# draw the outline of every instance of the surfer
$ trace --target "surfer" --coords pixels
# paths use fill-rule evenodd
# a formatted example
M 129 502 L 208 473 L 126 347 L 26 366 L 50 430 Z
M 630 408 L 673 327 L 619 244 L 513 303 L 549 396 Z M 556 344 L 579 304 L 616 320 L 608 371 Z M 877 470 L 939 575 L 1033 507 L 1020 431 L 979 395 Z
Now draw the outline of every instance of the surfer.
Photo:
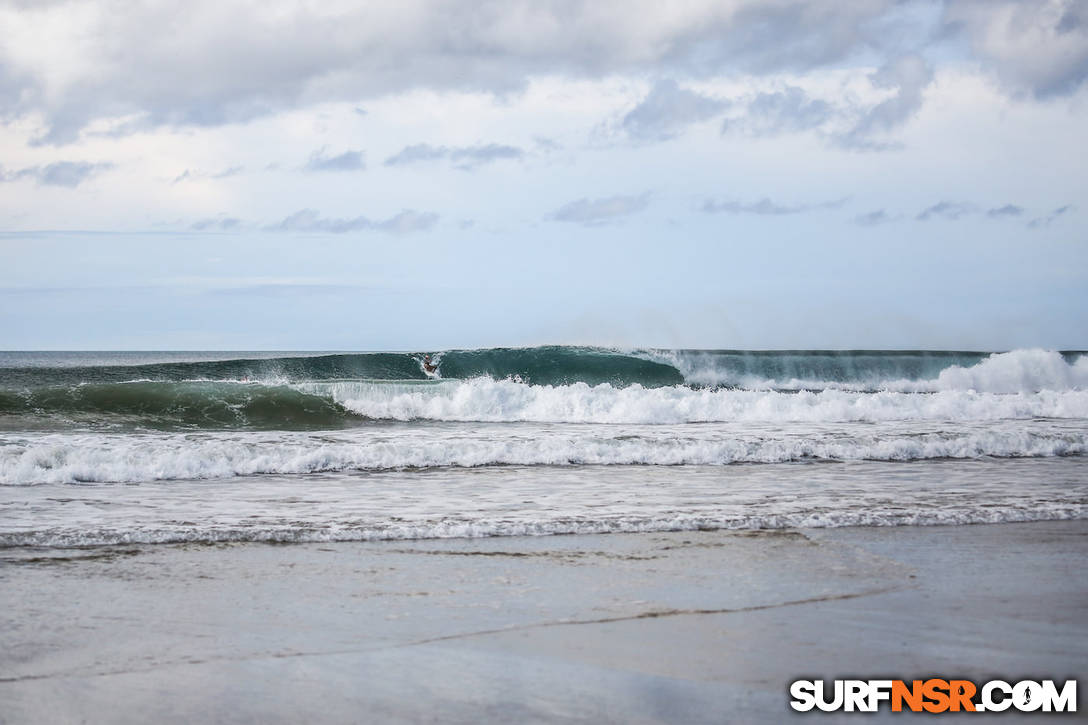
M 433 363 L 430 355 L 425 355 L 423 361 L 423 365 L 424 371 L 428 374 L 434 374 L 437 370 L 437 365 Z

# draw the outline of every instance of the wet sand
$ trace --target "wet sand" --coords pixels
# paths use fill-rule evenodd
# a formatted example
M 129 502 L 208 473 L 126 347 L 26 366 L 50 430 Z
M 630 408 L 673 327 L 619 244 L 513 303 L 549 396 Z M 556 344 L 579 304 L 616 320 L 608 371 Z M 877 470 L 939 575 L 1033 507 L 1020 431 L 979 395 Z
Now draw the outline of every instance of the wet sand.
M 1082 679 L 1088 669 L 1088 520 L 995 525 L 633 534 L 330 544 L 140 545 L 61 550 L 20 548 L 0 550 L 0 722 L 762 722 L 789 717 L 787 687 L 793 679 L 855 676 Z

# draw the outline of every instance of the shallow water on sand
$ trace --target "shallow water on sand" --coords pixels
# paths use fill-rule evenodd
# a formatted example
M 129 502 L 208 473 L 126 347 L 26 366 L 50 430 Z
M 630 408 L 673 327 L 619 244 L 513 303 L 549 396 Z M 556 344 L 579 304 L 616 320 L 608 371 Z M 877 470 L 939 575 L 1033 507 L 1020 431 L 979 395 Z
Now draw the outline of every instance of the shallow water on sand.
M 950 460 L 888 463 L 867 461 L 857 462 L 716 466 L 523 466 L 234 477 L 227 479 L 146 482 L 125 484 L 50 484 L 0 487 L 0 545 L 71 546 L 133 542 L 236 541 L 334 541 L 714 529 L 990 523 L 1088 517 L 1088 460 L 1069 458 Z

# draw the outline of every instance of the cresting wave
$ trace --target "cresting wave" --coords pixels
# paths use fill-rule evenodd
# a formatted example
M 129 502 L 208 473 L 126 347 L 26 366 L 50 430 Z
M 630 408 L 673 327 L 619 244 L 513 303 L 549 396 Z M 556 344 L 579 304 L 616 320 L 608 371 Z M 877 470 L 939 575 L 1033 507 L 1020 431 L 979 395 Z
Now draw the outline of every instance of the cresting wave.
M 1033 349 L 999 353 L 940 351 L 822 351 L 616 350 L 586 347 L 546 346 L 530 348 L 504 348 L 432 352 L 440 378 L 460 380 L 482 377 L 517 380 L 531 385 L 608 384 L 619 387 L 635 384 L 650 387 L 677 385 L 787 390 L 836 388 L 867 391 L 886 390 L 913 392 L 971 388 L 987 392 L 1024 392 L 1043 389 L 1059 390 L 1088 385 L 1088 362 L 1082 352 L 1061 352 Z M 14 354 L 0 354 L 0 382 L 9 390 L 96 383 L 208 381 L 256 381 L 274 384 L 303 381 L 352 380 L 428 380 L 423 363 L 424 353 L 365 353 L 157 362 L 155 353 L 131 354 L 132 364 L 118 364 L 124 354 L 100 354 L 110 364 L 86 364 L 95 355 Z
M 724 389 L 695 389 L 682 386 L 647 388 L 637 385 L 619 388 L 604 384 L 592 387 L 582 383 L 565 386 L 530 386 L 510 381 L 480 379 L 425 386 L 361 383 L 307 384 L 300 388 L 318 395 L 328 395 L 350 413 L 370 419 L 503 422 L 546 422 L 628 424 L 662 424 L 728 422 L 868 422 L 906 420 L 943 420 L 958 421 L 1045 418 L 1088 418 L 1088 390 L 1052 391 L 1007 395 L 969 391 L 944 391 L 925 395 L 896 392 L 863 393 L 837 390 L 786 392 Z
M 740 463 L 779 463 L 803 461 L 900 461 L 994 457 L 1082 456 L 1088 453 L 1088 433 L 1082 428 L 1065 428 L 1042 422 L 958 427 L 955 431 L 854 426 L 825 433 L 815 429 L 786 434 L 774 429 L 712 426 L 695 430 L 674 427 L 601 429 L 590 426 L 536 427 L 497 426 L 469 432 L 444 428 L 320 435 L 283 432 L 272 437 L 260 433 L 214 434 L 45 435 L 13 439 L 0 446 L 0 483 L 6 485 L 218 479 L 267 474 L 290 474 L 507 465 L 532 466 L 627 465 L 726 465 Z
M 154 362 L 154 353 L 145 358 L 135 357 L 133 364 L 84 365 L 64 364 L 67 358 L 38 358 L 32 367 L 16 362 L 0 368 L 0 377 L 9 388 L 52 386 L 64 387 L 78 384 L 127 382 L 135 380 L 157 382 L 202 381 L 255 381 L 276 384 L 293 381 L 314 381 L 344 379 L 389 380 L 426 380 L 430 378 L 423 364 L 425 353 L 353 353 L 339 354 L 184 361 Z M 682 374 L 667 362 L 654 361 L 646 356 L 599 348 L 554 346 L 531 348 L 504 348 L 473 350 L 458 350 L 430 353 L 438 364 L 440 376 L 447 379 L 466 379 L 484 376 L 496 379 L 514 378 L 530 384 L 609 383 L 616 385 L 638 383 L 648 386 L 672 385 L 684 383 Z
M 820 390 L 835 389 L 868 392 L 886 391 L 907 392 L 969 391 L 1003 393 L 1088 389 L 1088 356 L 1078 352 L 1060 352 L 1037 349 L 1027 349 L 1001 353 L 933 352 L 834 352 L 800 351 L 767 352 L 659 351 L 646 354 L 651 358 L 675 366 L 688 384 L 731 387 L 754 390 Z
M 0 419 L 32 418 L 65 427 L 119 425 L 159 429 L 258 429 L 317 430 L 355 426 L 378 420 L 675 424 L 736 421 L 821 422 L 916 420 L 981 420 L 1088 417 L 1088 355 L 1038 350 L 1023 350 L 986 356 L 972 353 L 750 353 L 665 351 L 625 354 L 582 348 L 537 348 L 436 354 L 443 380 L 426 380 L 419 356 L 387 354 L 244 360 L 96 368 L 27 368 L 0 370 Z M 335 376 L 351 371 L 400 375 L 404 378 Z M 258 381 L 243 373 L 258 362 L 266 376 Z M 785 378 L 789 371 L 823 375 L 823 379 Z M 195 373 L 213 377 L 174 380 L 170 377 Z M 762 369 L 764 378 L 741 371 L 753 369 Z M 949 361 L 977 359 L 966 367 Z M 894 377 L 928 373 L 932 378 Z

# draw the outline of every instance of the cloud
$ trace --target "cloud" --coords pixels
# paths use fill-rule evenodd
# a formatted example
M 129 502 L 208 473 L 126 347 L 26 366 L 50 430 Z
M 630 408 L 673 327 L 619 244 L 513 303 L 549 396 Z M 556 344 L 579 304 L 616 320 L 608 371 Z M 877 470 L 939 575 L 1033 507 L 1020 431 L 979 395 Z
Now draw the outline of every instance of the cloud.
M 811 98 L 802 88 L 787 85 L 783 90 L 769 93 L 760 93 L 752 97 L 745 108 L 745 112 L 740 118 L 728 118 L 723 122 L 722 133 L 738 130 L 757 136 L 774 135 L 809 130 L 819 127 L 834 117 L 835 109 L 826 101 Z
M 326 156 L 324 147 L 312 153 L 310 159 L 304 167 L 306 171 L 318 172 L 333 171 L 356 171 L 366 169 L 363 151 L 347 151 L 335 156 Z
M 405 210 L 385 220 L 375 222 L 372 228 L 379 231 L 400 234 L 425 231 L 430 230 L 439 219 L 439 214 L 428 212 L 423 213 L 410 210 Z
M 450 158 L 454 165 L 460 168 L 468 168 L 500 160 L 513 160 L 523 158 L 524 152 L 519 148 L 511 146 L 491 143 L 486 145 L 451 149 Z
M 277 224 L 267 228 L 269 231 L 345 233 L 359 231 L 379 231 L 396 234 L 402 234 L 426 231 L 432 228 L 440 217 L 434 213 L 405 210 L 385 220 L 372 220 L 364 216 L 349 218 L 322 218 L 317 211 L 312 209 L 303 209 L 290 215 Z
M 205 178 L 216 179 L 223 179 L 238 175 L 244 171 L 244 166 L 233 166 L 218 172 L 206 172 L 198 170 L 187 169 L 172 180 L 172 184 L 176 184 L 184 181 L 188 181 Z
M 416 0 L 408 6 L 394 0 L 342 4 L 279 0 L 270 11 L 265 5 L 194 0 L 183 5 L 99 0 L 79 4 L 79 12 L 60 17 L 47 3 L 27 3 L 3 9 L 6 42 L 0 52 L 0 99 L 7 116 L 43 118 L 42 143 L 71 143 L 92 120 L 126 119 L 117 126 L 122 134 L 159 126 L 211 126 L 248 121 L 265 115 L 331 101 L 364 104 L 369 99 L 420 88 L 504 94 L 521 89 L 531 77 L 596 78 L 666 72 L 674 77 L 708 78 L 731 74 L 802 72 L 848 62 L 884 48 L 880 20 L 903 15 L 900 0 L 846 0 L 834 4 L 792 0 L 683 3 L 664 12 L 653 0 L 513 0 L 501 3 L 472 0 Z M 169 42 L 147 28 L 170 28 Z M 62 54 L 37 52 L 42 46 L 66 49 Z
M 1027 227 L 1034 229 L 1042 228 L 1048 226 L 1057 219 L 1062 216 L 1069 213 L 1076 208 L 1072 205 L 1065 205 L 1055 209 L 1048 214 L 1042 217 L 1035 218 L 1028 222 Z
M 879 150 L 890 147 L 887 142 L 873 141 L 871 137 L 889 133 L 904 124 L 921 108 L 923 101 L 923 92 L 933 79 L 933 72 L 924 59 L 915 54 L 906 54 L 888 62 L 869 78 L 875 87 L 894 90 L 893 95 L 863 113 L 852 128 L 837 139 L 842 145 L 859 149 Z
M 957 220 L 964 216 L 983 213 L 979 207 L 972 203 L 943 200 L 921 211 L 915 218 L 920 221 L 925 221 L 935 217 L 953 221 Z M 998 219 L 1022 216 L 1025 211 L 1023 207 L 1009 203 L 1001 206 L 986 209 L 984 213 L 987 218 Z M 1069 207 L 1063 207 L 1062 210 L 1056 210 L 1059 215 Z
M 649 192 L 640 195 L 616 196 L 594 199 L 582 198 L 562 206 L 549 217 L 553 220 L 581 224 L 587 226 L 597 226 L 642 211 L 648 206 L 650 198 Z
M 234 176 L 240 173 L 244 170 L 244 166 L 235 166 L 223 170 L 223 171 L 212 173 L 210 178 L 217 179 L 227 178 L 233 176 Z
M 977 207 L 972 204 L 964 202 L 942 201 L 925 209 L 916 216 L 916 220 L 923 221 L 936 217 L 954 221 L 965 215 L 972 214 L 978 211 Z
M 877 226 L 894 220 L 884 209 L 879 209 L 859 215 L 854 218 L 854 223 L 863 226 Z
M 933 78 L 933 72 L 925 61 L 917 54 L 905 54 L 890 60 L 869 76 L 869 82 L 877 91 L 892 92 L 889 96 L 871 106 L 840 102 L 836 104 L 813 96 L 798 86 L 787 85 L 780 90 L 755 94 L 738 104 L 742 112 L 725 119 L 722 124 L 722 134 L 738 131 L 754 136 L 772 136 L 816 130 L 837 146 L 858 150 L 884 150 L 898 147 L 894 142 L 887 140 L 887 135 L 908 122 L 923 105 L 923 92 Z
M 717 202 L 710 199 L 705 200 L 701 208 L 704 213 L 750 214 L 764 216 L 777 216 L 797 214 L 817 210 L 839 208 L 848 200 L 843 198 L 815 204 L 803 205 L 784 205 L 773 201 L 768 198 L 764 198 L 754 203 L 744 203 L 739 201 L 731 200 Z
M 688 125 L 711 118 L 729 106 L 729 102 L 712 98 L 680 87 L 675 80 L 667 79 L 657 82 L 642 101 L 623 117 L 621 124 L 624 130 L 633 138 L 645 140 L 665 140 L 671 138 Z
M 628 131 L 638 138 L 666 138 L 694 119 L 710 117 L 715 100 L 681 89 L 684 80 L 802 75 L 818 70 L 884 66 L 873 78 L 893 92 L 841 140 L 858 148 L 881 147 L 870 137 L 897 127 L 916 112 L 931 74 L 919 55 L 936 46 L 931 58 L 947 56 L 949 40 L 964 41 L 955 62 L 974 62 L 1010 90 L 1044 98 L 1076 91 L 1088 76 L 1088 13 L 1082 0 L 844 0 L 830 4 L 793 0 L 680 3 L 664 11 L 652 0 L 512 0 L 503 3 L 472 0 L 376 0 L 366 3 L 312 3 L 290 0 L 261 4 L 195 0 L 182 4 L 89 0 L 77 4 L 80 12 L 58 13 L 56 3 L 0 3 L 5 42 L 0 49 L 0 108 L 5 119 L 29 119 L 41 124 L 40 143 L 70 144 L 93 122 L 98 133 L 123 135 L 161 126 L 219 126 L 329 102 L 344 102 L 361 111 L 370 100 L 420 89 L 508 94 L 522 90 L 532 78 L 668 77 L 632 113 Z M 754 112 L 775 133 L 817 125 L 826 108 L 798 106 L 786 91 L 761 99 Z M 147 28 L 170 28 L 169 43 Z
M 446 158 L 449 153 L 449 148 L 442 146 L 438 147 L 422 143 L 408 146 L 384 161 L 385 166 L 394 166 L 441 159 Z
M 466 147 L 433 146 L 425 143 L 408 146 L 384 161 L 385 166 L 397 166 L 423 162 L 447 159 L 457 168 L 467 170 L 499 160 L 517 160 L 524 157 L 525 153 L 522 149 L 513 146 L 493 143 Z
M 115 168 L 114 164 L 106 162 L 95 163 L 83 162 L 61 161 L 42 166 L 29 167 L 9 172 L 0 167 L 0 182 L 7 182 L 28 179 L 32 180 L 41 185 L 74 188 L 93 177 L 105 171 Z
M 990 218 L 997 218 L 1013 216 L 1021 216 L 1025 210 L 1019 206 L 1011 204 L 1002 205 L 1004 206 L 992 208 L 986 211 L 986 216 Z
M 945 20 L 950 28 L 964 31 L 975 57 L 1008 88 L 1015 92 L 1028 93 L 1040 99 L 1074 93 L 1088 78 L 1088 8 L 1082 0 L 1037 0 L 1030 2 L 1002 0 L 961 0 L 946 5 Z
M 232 217 L 219 217 L 215 218 L 208 218 L 197 221 L 190 225 L 191 229 L 199 231 L 213 230 L 222 231 L 228 231 L 233 230 L 239 227 L 241 223 L 240 219 Z

